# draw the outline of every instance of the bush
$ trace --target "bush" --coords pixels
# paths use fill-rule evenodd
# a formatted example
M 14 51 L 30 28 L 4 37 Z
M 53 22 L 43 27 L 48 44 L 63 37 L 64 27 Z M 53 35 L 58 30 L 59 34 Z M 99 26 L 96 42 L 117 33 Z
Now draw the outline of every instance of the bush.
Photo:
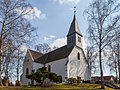
M 57 81 L 55 82 L 62 83 L 62 76 L 57 76 Z
M 38 72 L 47 73 L 48 72 L 47 67 L 43 67 L 41 68 L 40 68 L 36 71 Z
M 70 85 L 71 84 L 77 83 L 77 82 L 76 78 L 71 78 L 67 79 L 67 81 Z
M 88 81 L 83 81 L 83 83 L 90 83 L 90 80 L 86 80 Z
M 55 73 L 50 72 L 49 75 L 49 77 L 47 77 L 51 80 L 50 81 L 56 82 L 57 80 L 57 74 Z
M 4 77 L 2 80 L 3 87 L 4 86 L 8 86 L 9 84 L 9 79 Z
M 16 86 L 21 86 L 21 84 L 19 80 L 16 80 L 15 85 Z
M 13 86 L 15 85 L 11 82 L 7 85 L 9 86 Z
M 62 77 L 61 76 L 57 76 L 57 75 L 58 74 L 47 71 L 47 68 L 45 67 L 41 67 L 43 68 L 39 68 L 37 71 L 30 74 L 26 76 L 28 79 L 35 80 L 37 83 L 42 84 L 43 84 L 44 80 L 47 79 L 48 79 L 53 82 L 62 82 Z

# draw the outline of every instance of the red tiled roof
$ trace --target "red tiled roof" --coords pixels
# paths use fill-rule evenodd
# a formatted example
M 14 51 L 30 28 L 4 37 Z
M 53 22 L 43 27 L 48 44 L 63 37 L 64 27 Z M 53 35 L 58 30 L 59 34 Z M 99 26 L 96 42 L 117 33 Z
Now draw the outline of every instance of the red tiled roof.
M 41 53 L 33 50 L 30 50 L 30 52 L 32 56 L 33 60 L 35 60 L 43 55 L 45 55 Z
M 113 76 L 103 76 L 104 80 L 106 80 L 107 81 L 112 79 L 115 80 L 115 77 Z M 92 77 L 91 76 L 91 80 L 99 81 L 101 78 L 102 77 L 96 76 Z

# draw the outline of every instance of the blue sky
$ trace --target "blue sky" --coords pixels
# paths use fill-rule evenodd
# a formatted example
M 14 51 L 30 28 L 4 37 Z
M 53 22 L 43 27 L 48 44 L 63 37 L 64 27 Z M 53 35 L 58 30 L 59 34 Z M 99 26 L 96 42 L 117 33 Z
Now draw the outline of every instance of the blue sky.
M 76 6 L 76 15 L 78 23 L 79 23 L 80 29 L 83 35 L 86 36 L 87 23 L 86 19 L 83 15 L 84 10 L 87 8 L 91 0 L 28 0 L 32 5 L 34 8 L 36 13 L 35 14 L 34 18 L 30 19 L 31 22 L 33 26 L 37 27 L 37 33 L 39 37 L 37 39 L 36 44 L 45 42 L 49 44 L 51 46 L 61 46 L 67 43 L 65 38 L 68 32 L 71 22 L 73 18 L 73 7 Z

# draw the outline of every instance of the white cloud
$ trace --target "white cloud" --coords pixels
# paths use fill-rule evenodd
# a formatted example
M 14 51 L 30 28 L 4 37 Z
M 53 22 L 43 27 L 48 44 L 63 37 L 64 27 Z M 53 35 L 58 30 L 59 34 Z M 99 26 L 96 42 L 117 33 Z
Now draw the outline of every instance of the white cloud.
M 45 14 L 40 10 L 36 7 L 33 7 L 33 10 L 31 10 L 31 7 L 28 7 L 26 11 L 24 13 L 30 12 L 28 14 L 28 15 L 23 16 L 27 19 L 31 19 L 29 20 L 33 19 L 37 19 L 35 18 L 40 19 L 45 19 L 46 18 L 46 14 Z M 24 11 L 22 10 L 18 8 L 18 9 L 15 10 L 19 13 L 22 13 Z
M 60 4 L 77 4 L 81 1 L 79 0 L 54 0 L 54 1 L 59 3 Z
M 33 16 L 37 17 L 39 19 L 45 19 L 46 17 L 47 16 L 43 13 L 42 13 L 41 9 L 40 11 L 37 7 L 32 8 L 34 9 L 34 13 Z
M 51 40 L 56 38 L 56 36 L 52 35 L 48 35 L 50 36 L 45 36 L 44 38 L 44 42 L 47 42 Z
M 30 15 L 26 15 L 25 18 L 30 19 L 35 19 L 36 18 L 41 19 L 45 19 L 46 17 L 46 15 L 40 10 L 36 7 L 33 7 L 33 10 Z
M 67 44 L 67 39 L 65 38 L 59 38 L 55 40 L 50 44 L 50 48 L 51 46 L 53 49 L 54 46 L 59 47 L 63 46 Z
M 19 49 L 21 51 L 25 53 L 26 53 L 26 52 L 29 47 L 26 45 L 24 44 L 20 46 Z

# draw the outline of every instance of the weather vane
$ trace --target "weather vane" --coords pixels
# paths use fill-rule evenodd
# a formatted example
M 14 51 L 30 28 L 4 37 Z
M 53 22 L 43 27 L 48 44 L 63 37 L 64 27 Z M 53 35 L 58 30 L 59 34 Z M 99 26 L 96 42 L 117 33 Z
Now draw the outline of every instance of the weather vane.
M 74 15 L 76 12 L 76 6 L 74 6 Z

